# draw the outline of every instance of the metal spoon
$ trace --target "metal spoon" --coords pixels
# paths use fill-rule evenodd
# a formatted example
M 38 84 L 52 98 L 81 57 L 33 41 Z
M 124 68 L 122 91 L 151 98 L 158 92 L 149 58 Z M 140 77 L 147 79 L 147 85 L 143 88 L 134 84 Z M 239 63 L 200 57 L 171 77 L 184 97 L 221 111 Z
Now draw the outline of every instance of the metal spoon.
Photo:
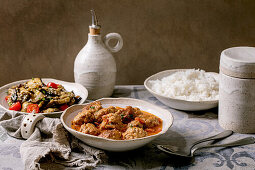
M 168 153 L 171 152 L 171 154 L 176 155 L 182 156 L 183 155 L 189 155 L 191 151 L 192 148 L 196 145 L 200 143 L 212 140 L 222 139 L 227 137 L 233 134 L 233 131 L 229 130 L 225 131 L 224 131 L 216 135 L 203 139 L 197 141 L 192 144 L 190 145 L 192 146 L 186 147 L 180 147 L 168 145 L 157 145 L 157 148 L 163 151 L 168 150 Z
M 165 147 L 161 145 L 157 145 L 157 148 L 167 153 L 176 155 L 184 157 L 189 157 L 189 158 L 194 156 L 195 151 L 198 151 L 196 150 L 205 148 L 220 147 L 228 147 L 239 146 L 243 145 L 254 144 L 255 142 L 255 138 L 253 137 L 245 137 L 247 138 L 243 138 L 243 139 L 228 143 L 224 144 L 214 145 L 198 146 L 193 148 L 190 153 L 181 153 L 175 154 L 177 153 L 173 152 L 167 148 L 165 148 Z

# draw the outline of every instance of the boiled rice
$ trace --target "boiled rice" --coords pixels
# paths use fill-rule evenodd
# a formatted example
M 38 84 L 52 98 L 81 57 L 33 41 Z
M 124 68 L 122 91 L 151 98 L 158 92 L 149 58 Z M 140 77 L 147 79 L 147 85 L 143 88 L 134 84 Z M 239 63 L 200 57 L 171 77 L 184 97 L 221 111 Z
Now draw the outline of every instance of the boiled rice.
M 190 101 L 207 101 L 218 100 L 219 96 L 219 85 L 218 76 L 213 75 L 209 73 L 207 73 L 203 70 L 190 69 L 185 71 L 180 71 L 166 77 L 162 78 L 162 80 L 152 80 L 149 82 L 152 86 L 152 90 L 158 94 L 168 97 L 178 99 Z

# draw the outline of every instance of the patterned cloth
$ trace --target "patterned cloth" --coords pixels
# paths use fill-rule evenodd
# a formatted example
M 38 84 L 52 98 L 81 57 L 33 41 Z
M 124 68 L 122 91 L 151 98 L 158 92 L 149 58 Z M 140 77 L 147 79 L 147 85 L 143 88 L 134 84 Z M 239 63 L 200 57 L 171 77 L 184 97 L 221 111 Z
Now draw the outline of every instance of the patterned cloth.
M 106 152 L 109 158 L 108 162 L 97 166 L 96 169 L 162 169 L 162 170 L 167 169 L 205 169 L 212 170 L 216 169 L 255 170 L 255 144 L 230 148 L 216 148 L 200 150 L 196 152 L 196 156 L 192 159 L 186 159 L 165 154 L 158 150 L 155 146 L 155 144 L 168 144 L 183 147 L 189 145 L 195 141 L 222 132 L 223 130 L 219 125 L 217 119 L 217 108 L 211 110 L 196 112 L 188 112 L 178 111 L 170 108 L 161 103 L 154 97 L 142 86 L 117 86 L 112 97 L 129 97 L 144 100 L 159 106 L 170 111 L 174 117 L 174 123 L 167 133 L 161 136 L 147 145 L 143 147 L 133 151 L 117 153 Z M 6 170 L 16 169 L 14 170 L 25 169 L 21 159 L 19 148 L 23 140 L 16 139 L 8 136 L 1 126 L 0 129 L 0 169 Z M 250 136 L 255 136 L 255 135 L 248 134 L 250 135 L 234 133 L 233 135 L 219 142 L 220 143 L 226 143 L 235 140 Z

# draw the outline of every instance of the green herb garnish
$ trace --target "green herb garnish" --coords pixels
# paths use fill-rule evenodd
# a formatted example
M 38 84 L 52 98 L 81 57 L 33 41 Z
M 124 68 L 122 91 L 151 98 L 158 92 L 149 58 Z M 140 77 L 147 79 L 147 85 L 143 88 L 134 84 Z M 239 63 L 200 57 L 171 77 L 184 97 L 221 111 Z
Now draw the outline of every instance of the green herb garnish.
M 47 99 L 43 98 L 41 99 L 44 101 Z
M 92 109 L 95 109 L 95 107 L 93 106 L 89 107 Z

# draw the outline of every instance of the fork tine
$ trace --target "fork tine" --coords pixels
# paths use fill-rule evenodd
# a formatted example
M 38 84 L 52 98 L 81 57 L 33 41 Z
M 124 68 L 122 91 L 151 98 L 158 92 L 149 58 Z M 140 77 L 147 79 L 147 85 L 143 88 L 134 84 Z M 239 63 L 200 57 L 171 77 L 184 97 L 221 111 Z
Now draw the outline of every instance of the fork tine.
M 170 148 L 163 145 L 157 145 L 157 148 L 163 151 L 167 151 L 171 153 L 174 152 L 176 152 Z
M 162 145 L 160 146 L 166 149 L 171 151 L 172 152 L 178 152 L 179 150 L 180 149 L 176 146 L 168 145 Z
M 171 150 L 170 148 L 166 147 L 167 145 L 166 146 L 162 145 L 157 145 L 157 148 L 162 151 L 166 153 L 170 154 L 174 156 L 179 156 L 187 158 L 191 158 L 192 156 L 184 154 L 185 153 L 181 154 L 183 153 L 178 153 Z
M 165 152 L 172 154 L 172 151 L 167 148 L 166 148 L 162 145 L 157 145 L 157 148 L 162 151 Z

